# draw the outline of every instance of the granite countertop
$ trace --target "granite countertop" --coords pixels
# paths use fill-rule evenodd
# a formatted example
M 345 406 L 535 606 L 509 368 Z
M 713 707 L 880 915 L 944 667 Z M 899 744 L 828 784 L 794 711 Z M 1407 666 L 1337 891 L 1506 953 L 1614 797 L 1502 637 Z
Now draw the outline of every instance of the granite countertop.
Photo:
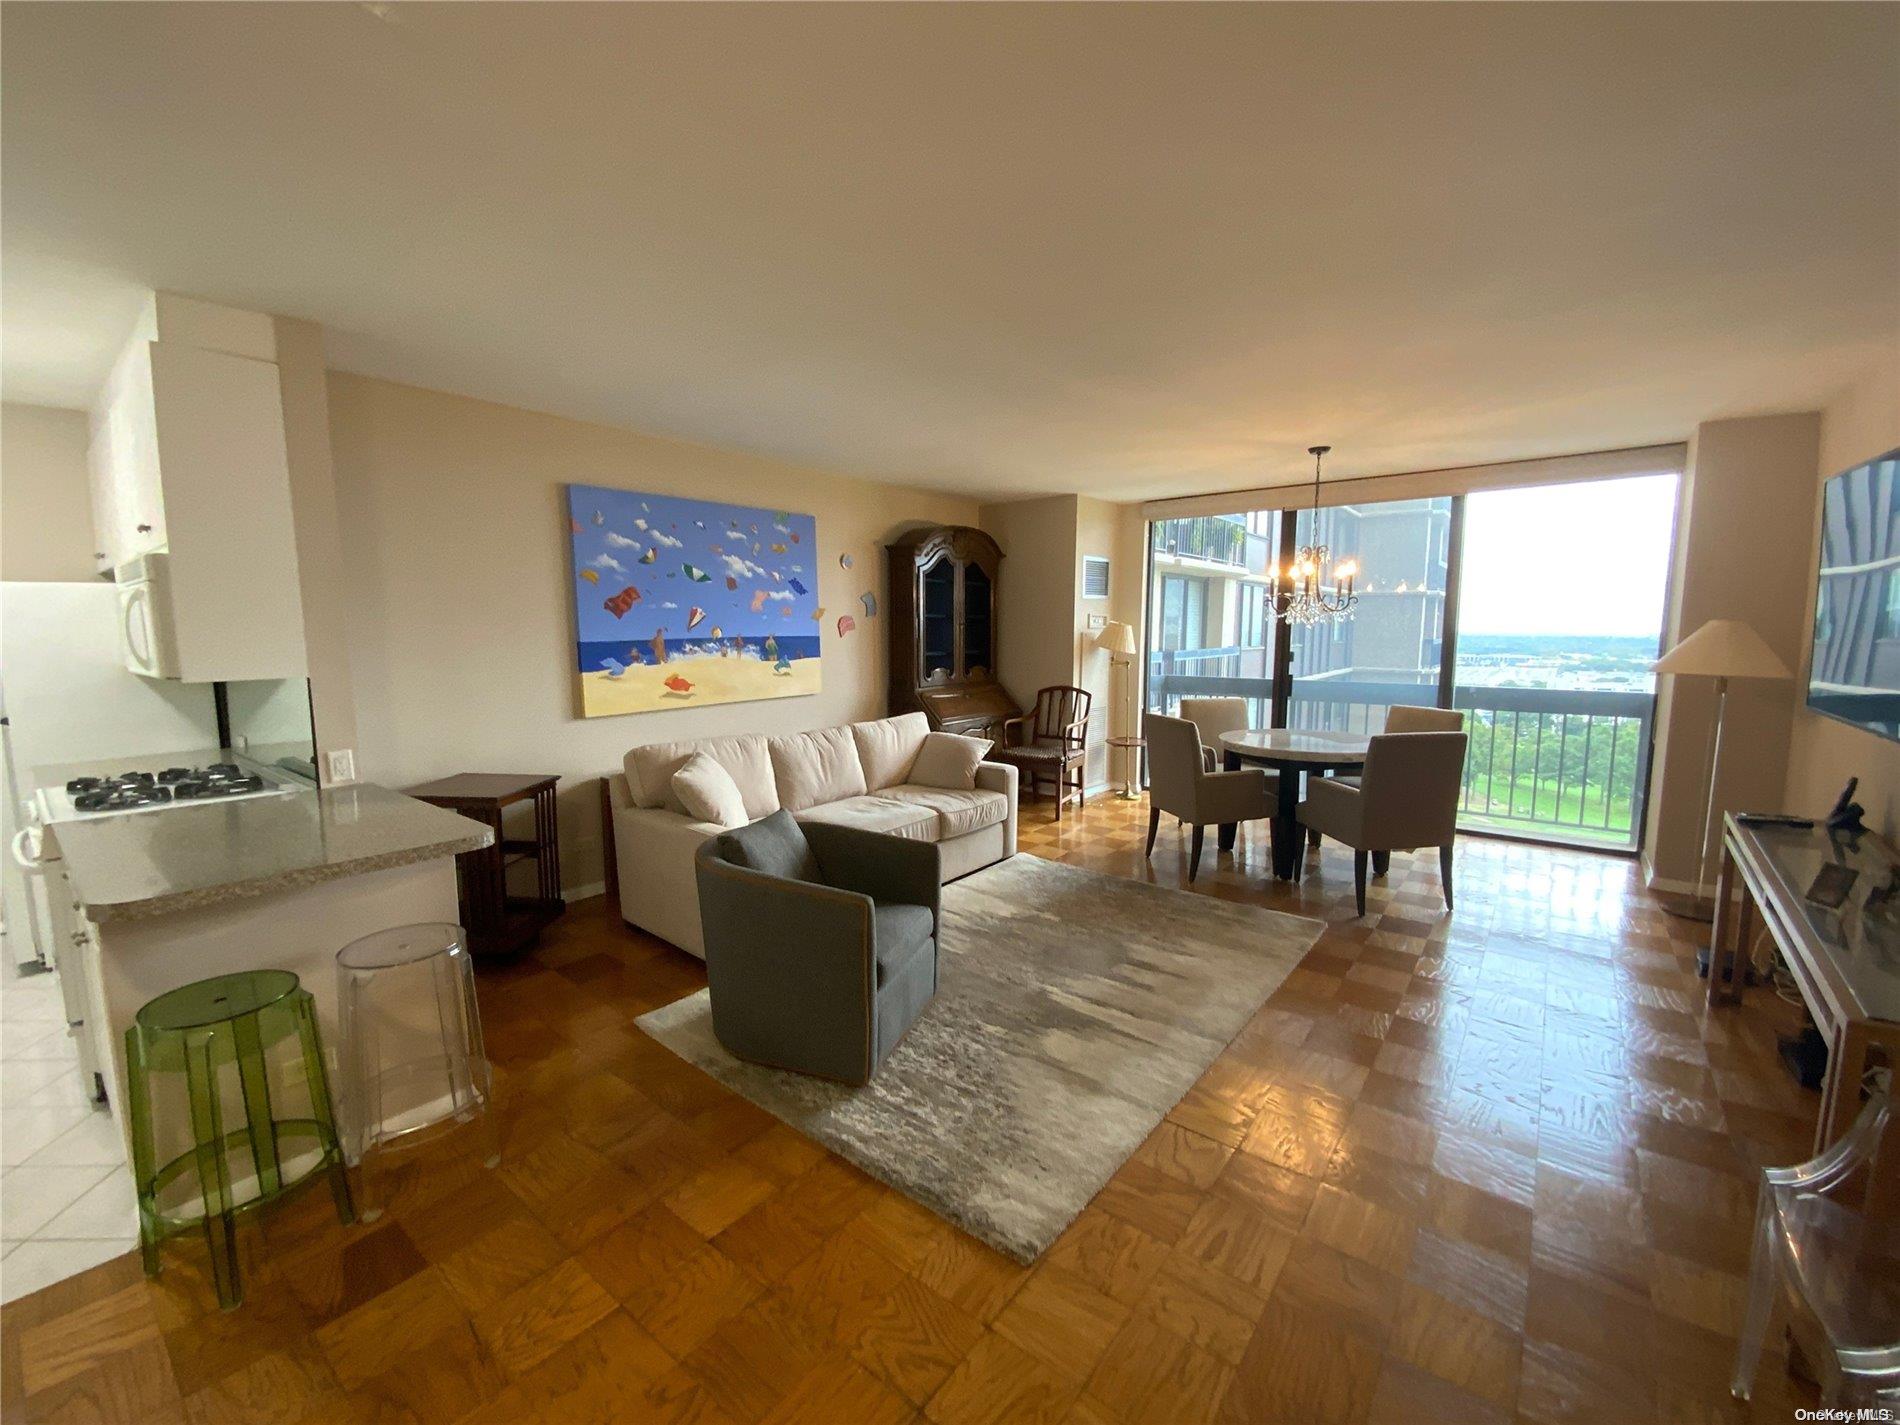
M 163 811 L 55 822 L 49 829 L 86 916 L 99 923 L 195 910 L 227 901 L 294 890 L 332 880 L 480 849 L 492 844 L 493 834 L 485 825 L 373 784 L 358 785 L 168 808 Z

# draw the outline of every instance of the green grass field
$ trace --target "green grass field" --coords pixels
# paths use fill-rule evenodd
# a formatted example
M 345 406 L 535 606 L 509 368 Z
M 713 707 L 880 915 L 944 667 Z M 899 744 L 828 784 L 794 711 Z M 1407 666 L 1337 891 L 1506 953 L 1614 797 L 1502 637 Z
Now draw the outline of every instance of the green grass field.
M 1608 733 L 1599 727 L 1591 735 L 1587 769 L 1583 729 L 1546 715 L 1519 724 L 1514 744 L 1507 730 L 1482 721 L 1473 726 L 1461 822 L 1473 828 L 1561 837 L 1605 846 L 1628 846 L 1634 843 L 1634 781 L 1639 762 L 1638 725 L 1626 719 Z M 1609 785 L 1611 737 L 1615 739 L 1614 786 Z

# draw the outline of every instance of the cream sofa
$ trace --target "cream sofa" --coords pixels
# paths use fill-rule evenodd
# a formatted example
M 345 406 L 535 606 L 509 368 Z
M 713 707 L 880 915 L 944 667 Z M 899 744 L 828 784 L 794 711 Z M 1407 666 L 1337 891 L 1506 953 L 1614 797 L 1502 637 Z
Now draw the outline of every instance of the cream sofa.
M 608 776 L 606 794 L 623 919 L 704 959 L 694 857 L 702 842 L 727 828 L 689 817 L 671 787 L 674 772 L 695 752 L 704 751 L 726 769 L 738 786 L 749 818 L 756 820 L 783 808 L 800 821 L 829 822 L 935 843 L 940 847 L 942 880 L 953 880 L 1015 854 L 1017 837 L 1017 773 L 1014 768 L 985 761 L 977 770 L 974 790 L 914 786 L 906 780 L 929 728 L 922 712 L 902 716 L 776 737 L 758 735 L 660 743 L 632 748 L 625 756 L 622 773 Z

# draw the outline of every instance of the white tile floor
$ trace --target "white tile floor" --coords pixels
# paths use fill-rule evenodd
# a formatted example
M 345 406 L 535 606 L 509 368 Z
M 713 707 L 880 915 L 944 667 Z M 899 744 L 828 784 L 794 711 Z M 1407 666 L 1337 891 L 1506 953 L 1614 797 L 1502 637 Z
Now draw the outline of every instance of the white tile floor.
M 120 1136 L 109 1112 L 89 1101 L 78 1076 L 76 1052 L 68 1036 L 57 980 L 51 973 L 20 975 L 11 966 L 0 966 L 0 1300 L 10 1301 L 137 1247 L 137 1217 L 133 1187 Z

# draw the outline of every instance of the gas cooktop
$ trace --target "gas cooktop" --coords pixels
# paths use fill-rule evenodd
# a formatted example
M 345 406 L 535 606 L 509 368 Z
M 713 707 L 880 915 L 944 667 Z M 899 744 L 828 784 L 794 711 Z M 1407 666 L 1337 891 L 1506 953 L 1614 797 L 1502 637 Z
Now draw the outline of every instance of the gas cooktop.
M 46 789 L 45 799 L 53 819 L 109 815 L 156 810 L 200 802 L 280 794 L 289 788 L 267 776 L 223 761 L 203 767 L 171 767 L 157 772 L 129 771 L 114 775 L 77 777 L 66 782 L 62 790 Z

